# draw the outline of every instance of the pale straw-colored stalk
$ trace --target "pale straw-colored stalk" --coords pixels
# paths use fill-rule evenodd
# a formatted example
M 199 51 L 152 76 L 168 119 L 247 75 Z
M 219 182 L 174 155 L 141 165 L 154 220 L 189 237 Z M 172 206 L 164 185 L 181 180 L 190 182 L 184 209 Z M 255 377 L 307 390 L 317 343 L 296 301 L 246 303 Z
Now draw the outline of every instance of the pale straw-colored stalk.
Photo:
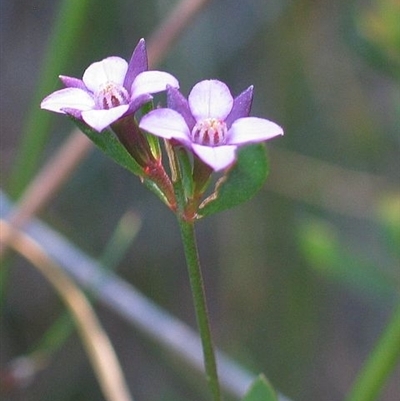
M 76 324 L 76 327 L 98 380 L 100 386 L 107 401 L 133 401 L 124 379 L 123 373 L 109 338 L 102 328 L 93 309 L 83 293 L 77 286 L 64 272 L 62 268 L 51 259 L 40 245 L 26 234 L 13 228 L 10 224 L 0 219 L 0 242 L 6 244 L 32 263 L 54 288 L 68 309 Z

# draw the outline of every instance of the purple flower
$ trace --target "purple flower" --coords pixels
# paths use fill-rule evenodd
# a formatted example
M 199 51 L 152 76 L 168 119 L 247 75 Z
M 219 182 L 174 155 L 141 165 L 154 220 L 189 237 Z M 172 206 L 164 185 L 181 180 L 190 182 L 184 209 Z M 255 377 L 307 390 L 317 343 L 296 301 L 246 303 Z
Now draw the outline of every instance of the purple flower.
M 99 132 L 120 118 L 136 111 L 145 103 L 152 99 L 150 94 L 166 90 L 167 86 L 179 87 L 178 81 L 171 75 L 165 72 L 155 71 L 148 71 L 147 53 L 144 39 L 141 39 L 133 52 L 129 65 L 124 59 L 117 57 L 109 57 L 90 65 L 83 74 L 82 80 L 65 76 L 60 76 L 61 80 L 66 87 L 51 94 L 42 101 L 41 108 L 60 113 L 70 114 L 86 123 Z
M 265 141 L 278 135 L 283 135 L 282 128 L 269 120 L 253 117 L 248 117 L 250 111 L 253 95 L 253 87 L 251 86 L 234 99 L 226 85 L 218 80 L 204 80 L 194 86 L 187 99 L 175 88 L 168 87 L 168 108 L 152 110 L 141 119 L 139 127 L 155 135 L 168 139 L 174 139 L 190 149 L 204 162 L 217 172 L 231 165 L 235 161 L 237 146 Z

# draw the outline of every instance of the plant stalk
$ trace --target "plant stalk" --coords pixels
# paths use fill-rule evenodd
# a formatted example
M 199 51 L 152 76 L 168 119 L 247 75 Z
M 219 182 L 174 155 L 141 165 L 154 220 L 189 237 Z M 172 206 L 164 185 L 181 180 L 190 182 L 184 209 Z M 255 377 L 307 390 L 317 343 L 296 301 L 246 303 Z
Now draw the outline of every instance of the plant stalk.
M 206 376 L 213 396 L 213 401 L 221 401 L 221 395 L 214 350 L 210 327 L 204 287 L 197 246 L 193 221 L 188 222 L 182 218 L 178 218 L 185 254 L 194 304 L 196 316 L 202 343 Z

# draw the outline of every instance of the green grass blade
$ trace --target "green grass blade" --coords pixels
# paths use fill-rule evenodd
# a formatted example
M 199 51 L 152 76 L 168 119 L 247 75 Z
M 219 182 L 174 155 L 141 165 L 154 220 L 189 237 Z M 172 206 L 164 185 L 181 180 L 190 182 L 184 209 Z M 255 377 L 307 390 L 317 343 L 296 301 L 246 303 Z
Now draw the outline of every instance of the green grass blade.
M 376 401 L 384 385 L 399 362 L 400 356 L 400 304 L 394 312 L 393 316 L 374 349 L 370 354 L 364 366 L 360 372 L 355 382 L 351 391 L 345 401 Z
M 9 192 L 14 197 L 18 197 L 36 172 L 49 131 L 52 115 L 48 112 L 41 111 L 39 107 L 41 100 L 55 89 L 55 84 L 58 76 L 69 61 L 80 42 L 78 39 L 82 33 L 82 29 L 88 14 L 89 8 L 90 0 L 63 0 L 51 37 L 45 57 L 41 74 L 39 78 L 36 93 L 34 94 L 23 132 L 23 136 L 10 179 L 9 186 Z

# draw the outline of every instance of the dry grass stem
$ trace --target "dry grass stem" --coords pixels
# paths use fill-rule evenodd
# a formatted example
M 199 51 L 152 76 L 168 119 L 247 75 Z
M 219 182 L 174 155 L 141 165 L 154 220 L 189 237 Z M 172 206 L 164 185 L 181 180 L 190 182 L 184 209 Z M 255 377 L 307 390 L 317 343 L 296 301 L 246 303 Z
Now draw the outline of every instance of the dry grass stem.
M 18 203 L 18 206 L 9 218 L 9 221 L 15 229 L 20 227 L 34 215 L 39 213 L 50 201 L 75 170 L 78 165 L 92 148 L 92 143 L 87 137 L 78 130 L 74 130 L 59 149 L 39 172 L 27 188 Z
M 310 204 L 329 211 L 353 218 L 363 219 L 372 221 L 376 220 L 379 203 L 384 195 L 397 191 L 396 186 L 392 184 L 384 177 L 363 172 L 356 171 L 344 168 L 338 165 L 303 155 L 295 152 L 270 147 L 269 151 L 273 167 L 266 183 L 266 188 L 294 200 Z
M 182 0 L 175 8 L 170 15 L 150 37 L 147 42 L 148 46 L 148 51 L 149 65 L 153 67 L 158 64 L 166 55 L 176 40 L 189 25 L 194 18 L 207 4 L 211 0 Z
M 92 308 L 83 293 L 63 271 L 47 254 L 43 248 L 35 241 L 25 234 L 15 229 L 7 222 L 0 220 L 0 242 L 9 246 L 23 256 L 35 266 L 45 277 L 55 289 L 69 310 L 75 322 L 82 341 L 105 397 L 109 401 L 133 401 L 125 382 L 124 377 L 111 343 L 102 328 Z
M 24 192 L 15 208 L 8 219 L 11 225 L 16 229 L 22 228 L 24 224 L 41 211 L 54 197 L 63 185 L 72 174 L 93 146 L 90 140 L 78 130 L 74 130 L 59 149 L 39 172 Z M 0 243 L 0 258 L 6 252 L 7 246 Z

